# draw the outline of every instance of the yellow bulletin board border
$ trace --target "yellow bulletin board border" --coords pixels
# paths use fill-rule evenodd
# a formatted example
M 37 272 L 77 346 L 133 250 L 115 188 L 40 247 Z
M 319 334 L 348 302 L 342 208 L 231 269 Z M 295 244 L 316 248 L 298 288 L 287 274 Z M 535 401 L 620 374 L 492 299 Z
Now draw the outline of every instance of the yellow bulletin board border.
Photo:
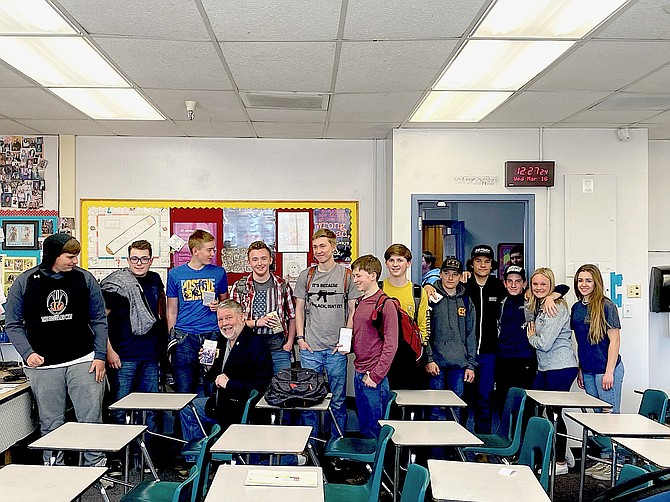
M 99 207 L 114 208 L 147 208 L 186 209 L 190 208 L 199 209 L 268 209 L 283 210 L 287 209 L 302 210 L 327 209 L 349 209 L 351 213 L 351 242 L 352 262 L 358 255 L 358 201 L 270 201 L 266 200 L 252 201 L 187 201 L 156 199 L 152 200 L 112 199 L 81 199 L 80 218 L 80 233 L 82 246 L 80 266 L 87 268 L 89 253 L 88 247 L 89 237 L 89 229 L 87 225 L 89 208 Z

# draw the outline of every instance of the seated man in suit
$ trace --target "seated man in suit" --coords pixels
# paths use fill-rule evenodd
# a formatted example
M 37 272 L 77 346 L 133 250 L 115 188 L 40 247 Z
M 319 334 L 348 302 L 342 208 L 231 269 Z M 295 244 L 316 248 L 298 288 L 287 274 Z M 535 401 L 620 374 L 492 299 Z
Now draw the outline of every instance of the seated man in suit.
M 245 405 L 251 391 L 255 389 L 263 395 L 273 375 L 273 364 L 269 349 L 263 338 L 254 334 L 251 328 L 246 326 L 244 313 L 240 304 L 232 300 L 224 300 L 218 304 L 217 313 L 218 326 L 222 335 L 218 340 L 217 354 L 213 364 L 206 369 L 205 378 L 214 383 L 214 390 L 210 398 L 196 398 L 193 403 L 201 422 L 207 428 L 218 422 L 224 430 L 230 425 L 241 421 Z M 184 440 L 190 441 L 204 436 L 192 408 L 188 407 L 180 412 Z M 186 462 L 195 462 L 196 458 L 185 458 Z

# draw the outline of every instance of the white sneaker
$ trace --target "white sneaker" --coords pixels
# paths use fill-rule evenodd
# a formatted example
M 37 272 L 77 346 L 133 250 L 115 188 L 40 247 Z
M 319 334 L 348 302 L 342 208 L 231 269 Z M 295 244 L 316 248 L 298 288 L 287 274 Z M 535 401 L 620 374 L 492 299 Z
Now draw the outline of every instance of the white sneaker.
M 611 465 L 609 464 L 603 464 L 604 467 L 600 470 L 592 474 L 591 477 L 598 480 L 605 481 L 610 481 L 612 472 L 611 469 Z
M 566 462 L 568 467 L 570 468 L 574 468 L 575 466 L 575 458 L 572 451 L 570 447 L 567 447 L 566 452 Z
M 556 476 L 567 474 L 568 474 L 569 471 L 567 463 L 559 464 L 558 462 L 556 465 Z M 542 472 L 541 468 L 538 472 L 540 475 Z M 551 472 L 551 464 L 550 466 L 550 474 Z
M 585 474 L 588 476 L 594 477 L 594 475 L 601 472 L 605 468 L 607 464 L 606 464 L 602 462 L 595 462 L 597 463 L 590 467 L 585 470 Z

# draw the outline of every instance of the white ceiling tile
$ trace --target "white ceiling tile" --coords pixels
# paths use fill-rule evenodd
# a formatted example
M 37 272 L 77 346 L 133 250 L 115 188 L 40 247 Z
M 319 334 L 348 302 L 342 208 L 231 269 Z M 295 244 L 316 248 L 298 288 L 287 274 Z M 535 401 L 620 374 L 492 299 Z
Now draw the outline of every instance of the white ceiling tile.
M 176 121 L 176 125 L 186 134 L 190 137 L 227 137 L 250 138 L 254 136 L 247 122 L 209 122 L 187 121 Z
M 254 122 L 253 126 L 259 138 L 323 138 L 324 126 L 322 123 L 298 123 L 272 122 Z
M 99 123 L 117 135 L 126 136 L 145 136 L 149 137 L 172 136 L 184 136 L 183 132 L 170 120 L 154 121 L 111 120 L 101 121 L 100 119 Z
M 389 137 L 394 127 L 399 125 L 395 123 L 381 123 L 377 122 L 371 123 L 359 123 L 355 124 L 349 123 L 336 123 L 330 122 L 325 138 L 332 139 L 385 139 Z
M 485 119 L 483 123 L 528 123 L 534 121 L 548 123 L 557 122 L 583 109 L 587 108 L 605 97 L 609 93 L 597 92 L 536 92 L 526 91 L 507 101 Z
M 601 127 L 629 125 L 649 117 L 657 113 L 648 111 L 606 111 L 588 110 L 567 118 L 562 122 L 573 124 L 600 124 Z
M 192 100 L 197 102 L 195 113 L 195 121 L 245 121 L 246 119 L 241 106 L 233 91 L 184 90 L 167 90 L 145 89 L 147 96 L 170 118 L 176 120 L 187 120 L 187 114 L 185 100 Z
M 632 4 L 633 5 L 615 19 L 610 25 L 598 32 L 596 38 L 642 39 L 650 39 L 659 40 L 661 39 L 670 40 L 670 31 L 668 27 L 670 16 L 662 9 L 668 2 L 665 0 L 638 0 Z
M 336 44 L 329 42 L 316 42 L 312 43 L 298 42 L 231 42 L 222 44 L 224 56 L 231 70 L 234 79 L 239 89 L 261 91 L 292 91 L 325 92 L 329 91 Z
M 532 90 L 555 90 L 559 91 L 574 90 L 615 91 L 640 78 L 670 60 L 670 42 L 632 42 L 620 42 L 592 41 L 579 48 L 566 59 L 550 70 L 537 81 L 528 88 Z
M 665 126 L 656 126 L 648 128 L 648 140 L 670 140 L 670 125 Z
M 20 121 L 27 126 L 37 130 L 43 134 L 60 134 L 83 135 L 94 135 L 98 136 L 105 135 L 113 135 L 113 133 L 106 128 L 100 125 L 91 119 L 87 120 L 56 120 L 34 119 L 25 119 Z
M 342 46 L 335 92 L 423 91 L 431 86 L 455 46 L 456 41 L 440 41 L 412 41 L 404 42 L 390 41 L 368 42 L 344 42 Z
M 22 124 L 6 119 L 0 119 L 0 135 L 6 135 L 33 134 L 42 132 L 37 128 L 32 128 Z
M 47 91 L 34 87 L 36 88 L 4 88 L 0 94 L 0 114 L 12 118 L 67 119 L 84 119 L 88 117 L 84 114 Z
M 255 0 L 251 2 L 247 0 L 202 0 L 218 41 L 282 41 L 335 40 L 337 33 L 341 7 L 341 0 Z
M 479 11 L 487 1 L 459 0 L 349 0 L 344 35 L 345 39 L 369 40 L 374 39 L 416 39 L 458 37 L 462 36 L 471 24 Z
M 646 125 L 659 124 L 663 124 L 670 125 L 670 111 L 665 111 L 665 112 L 654 115 L 646 118 L 638 122 L 638 124 Z
M 373 122 L 394 123 L 399 124 L 406 119 L 413 108 L 418 102 L 422 94 L 421 92 L 406 92 L 402 93 L 381 93 L 359 94 L 338 94 L 332 97 L 332 110 L 330 118 L 330 122 L 347 122 L 358 123 Z
M 255 122 L 286 122 L 293 123 L 308 122 L 315 123 L 320 122 L 322 123 L 326 120 L 327 111 L 315 110 L 265 109 L 247 109 L 250 119 Z
M 482 122 L 476 124 L 476 129 L 526 129 L 530 128 L 534 129 L 542 127 L 549 127 L 553 125 L 554 121 L 543 122 L 537 121 L 527 122 L 518 122 L 492 122 L 488 123 Z
M 230 90 L 232 87 L 213 45 L 207 42 L 193 42 L 158 40 L 149 41 L 137 39 L 96 38 L 96 43 L 114 60 L 130 79 L 140 86 L 162 89 L 197 89 Z
M 625 90 L 628 92 L 653 93 L 667 93 L 670 88 L 670 65 L 662 68 L 632 85 L 628 86 Z
M 60 4 L 73 16 L 86 32 L 93 34 L 127 35 L 150 38 L 185 39 L 193 39 L 210 40 L 205 25 L 195 3 L 191 0 L 143 0 L 139 2 L 135 0 L 116 0 L 103 2 L 87 0 L 59 0 Z
M 4 61 L 0 61 L 0 88 L 9 87 L 34 87 L 34 84 L 26 78 L 22 76 L 23 74 L 17 72 L 10 67 L 6 67 Z

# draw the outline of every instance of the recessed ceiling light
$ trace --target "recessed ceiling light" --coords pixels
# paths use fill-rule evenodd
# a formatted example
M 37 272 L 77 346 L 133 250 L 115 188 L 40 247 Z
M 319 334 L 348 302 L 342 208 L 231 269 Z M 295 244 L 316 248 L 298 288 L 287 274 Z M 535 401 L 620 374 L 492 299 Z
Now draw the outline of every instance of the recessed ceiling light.
M 124 120 L 165 120 L 163 116 L 152 106 L 134 89 L 115 89 L 51 88 L 51 91 L 87 115 L 95 119 Z
M 432 91 L 426 97 L 409 121 L 414 122 L 478 122 L 501 104 L 513 94 L 512 92 L 479 92 L 457 91 Z

